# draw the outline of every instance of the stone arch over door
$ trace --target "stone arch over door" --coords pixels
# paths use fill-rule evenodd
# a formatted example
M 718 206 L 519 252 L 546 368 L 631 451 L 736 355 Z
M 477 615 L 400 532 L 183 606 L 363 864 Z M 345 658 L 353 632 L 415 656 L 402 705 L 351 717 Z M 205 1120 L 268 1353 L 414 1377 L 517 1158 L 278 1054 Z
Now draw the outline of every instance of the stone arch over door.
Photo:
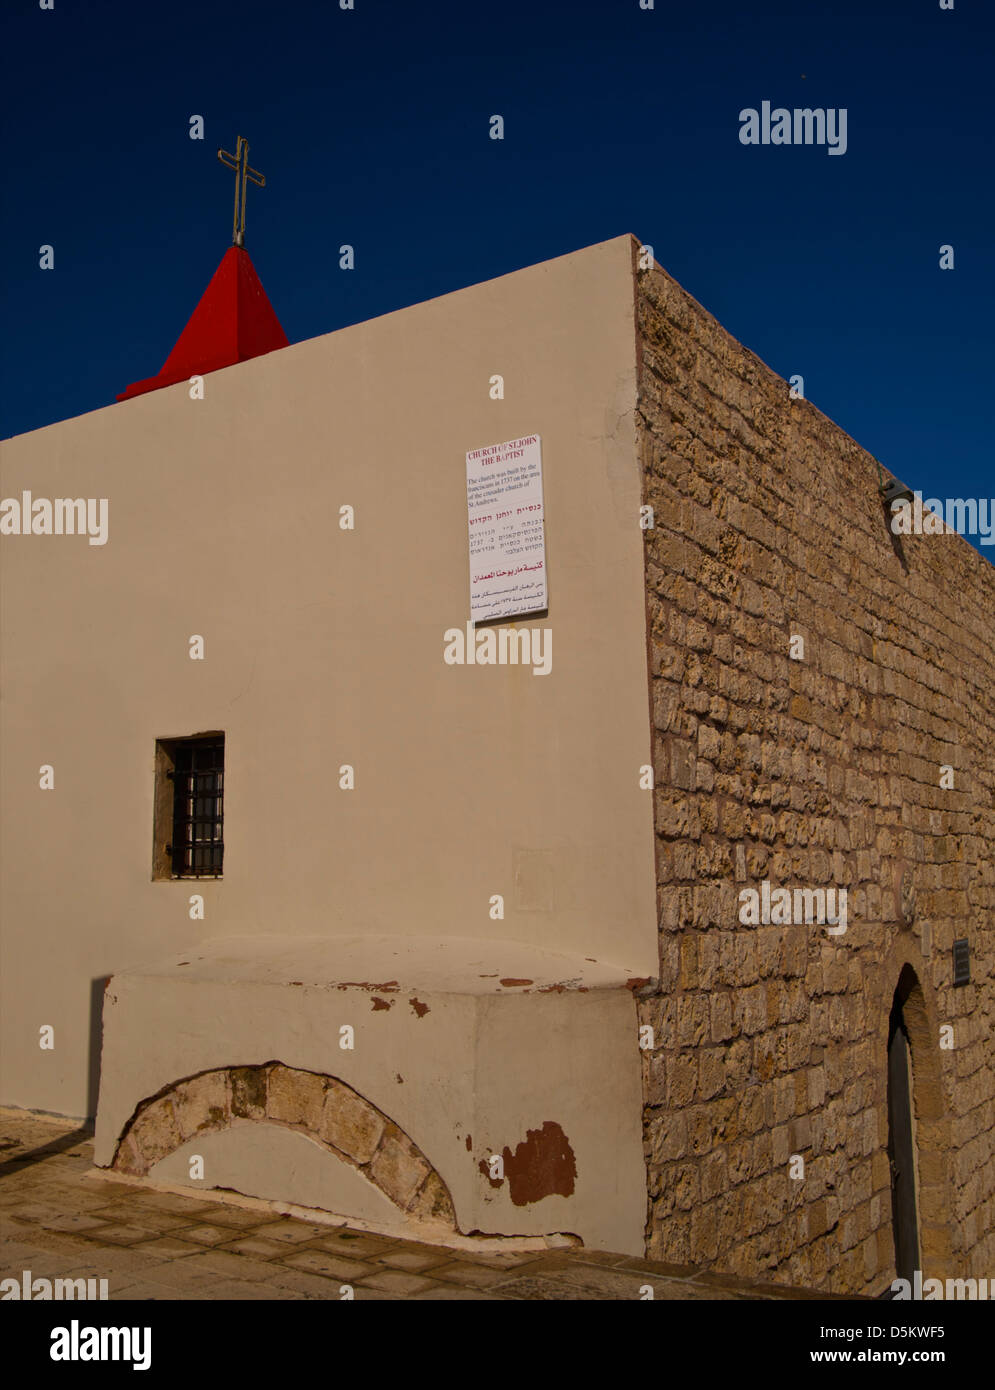
M 924 1277 L 946 1277 L 950 1272 L 951 1250 L 950 1227 L 950 1207 L 946 1177 L 946 1155 L 948 1151 L 948 1122 L 945 1112 L 939 1048 L 938 1026 L 931 1013 L 919 975 L 911 962 L 904 960 L 896 978 L 892 973 L 893 992 L 884 1002 L 886 1041 L 891 1042 L 892 1022 L 899 1013 L 907 1036 L 911 1067 L 911 1085 L 918 1181 L 918 1236 Z
M 345 1082 L 327 1075 L 296 1069 L 273 1060 L 262 1065 L 225 1067 L 202 1072 L 177 1081 L 140 1103 L 120 1136 L 111 1168 L 140 1178 L 188 1140 L 250 1121 L 287 1128 L 312 1140 L 357 1171 L 406 1215 L 457 1228 L 449 1188 L 423 1153 L 397 1125 Z

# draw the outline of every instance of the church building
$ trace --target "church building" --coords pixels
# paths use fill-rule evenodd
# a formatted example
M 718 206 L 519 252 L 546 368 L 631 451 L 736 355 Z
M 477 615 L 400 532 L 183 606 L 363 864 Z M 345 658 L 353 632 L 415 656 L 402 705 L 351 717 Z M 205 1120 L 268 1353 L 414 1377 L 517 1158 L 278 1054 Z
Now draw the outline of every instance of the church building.
M 289 344 L 237 230 L 231 246 L 160 373 L 108 386 L 114 404 L 3 442 L 0 527 L 3 643 L 2 1103 L 96 1120 L 96 1164 L 138 1182 L 241 1193 L 394 1234 L 450 1243 L 541 1238 L 842 1293 L 878 1294 L 897 1276 L 995 1276 L 995 570 L 957 533 L 896 535 L 892 509 L 909 495 L 839 428 L 736 341 L 627 235 L 308 341 Z

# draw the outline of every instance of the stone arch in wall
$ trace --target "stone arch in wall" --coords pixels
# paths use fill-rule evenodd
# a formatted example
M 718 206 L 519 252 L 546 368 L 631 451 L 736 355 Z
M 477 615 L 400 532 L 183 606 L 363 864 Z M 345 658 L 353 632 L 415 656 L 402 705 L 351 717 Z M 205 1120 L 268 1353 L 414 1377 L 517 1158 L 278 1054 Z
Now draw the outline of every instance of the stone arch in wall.
M 152 1167 L 195 1136 L 217 1132 L 248 1120 L 299 1132 L 360 1173 L 406 1215 L 457 1229 L 449 1188 L 421 1151 L 395 1123 L 346 1083 L 327 1075 L 296 1069 L 273 1060 L 260 1065 L 225 1067 L 198 1073 L 174 1083 L 140 1103 L 121 1134 L 111 1168 L 133 1176 L 145 1177 Z
M 893 1009 L 899 1008 L 907 1037 L 911 1064 L 911 1086 L 914 1117 L 917 1169 L 919 1245 L 921 1252 L 923 1277 L 946 1277 L 950 1272 L 951 1255 L 950 1207 L 946 1157 L 949 1152 L 949 1122 L 945 1113 L 939 1045 L 939 1032 L 935 1014 L 921 982 L 922 976 L 905 952 L 906 959 L 891 961 L 883 1007 L 883 1029 L 887 1043 Z M 887 1066 L 887 1045 L 880 1054 Z

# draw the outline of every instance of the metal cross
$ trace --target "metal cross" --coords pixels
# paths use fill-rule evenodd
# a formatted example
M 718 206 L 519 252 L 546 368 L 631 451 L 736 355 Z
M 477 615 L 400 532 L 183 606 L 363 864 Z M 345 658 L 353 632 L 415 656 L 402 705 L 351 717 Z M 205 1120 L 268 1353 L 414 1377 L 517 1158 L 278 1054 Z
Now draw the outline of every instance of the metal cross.
M 233 227 L 233 245 L 243 247 L 245 231 L 245 207 L 246 181 L 252 182 L 260 187 L 265 187 L 265 177 L 248 165 L 249 144 L 240 134 L 237 138 L 237 152 L 234 156 L 222 149 L 217 150 L 219 161 L 237 173 L 236 182 Z

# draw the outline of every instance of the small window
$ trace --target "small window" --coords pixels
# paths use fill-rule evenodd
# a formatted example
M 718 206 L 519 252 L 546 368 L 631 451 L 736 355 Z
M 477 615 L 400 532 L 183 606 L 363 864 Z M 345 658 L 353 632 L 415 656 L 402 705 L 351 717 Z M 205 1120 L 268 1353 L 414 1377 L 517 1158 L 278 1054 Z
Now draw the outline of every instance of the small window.
M 224 733 L 209 733 L 187 738 L 157 740 L 153 879 L 220 878 L 222 874 L 223 852 Z

